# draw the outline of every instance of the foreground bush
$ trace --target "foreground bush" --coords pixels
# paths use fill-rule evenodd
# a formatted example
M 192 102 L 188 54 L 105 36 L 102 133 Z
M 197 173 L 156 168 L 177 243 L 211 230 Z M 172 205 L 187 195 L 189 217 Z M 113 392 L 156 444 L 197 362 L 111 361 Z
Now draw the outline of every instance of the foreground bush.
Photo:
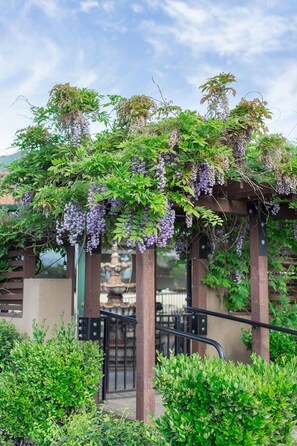
M 50 427 L 54 423 L 64 424 L 70 415 L 79 410 L 94 406 L 94 395 L 98 389 L 102 357 L 97 344 L 89 342 L 80 343 L 75 336 L 75 327 L 70 324 L 66 327 L 62 324 L 54 333 L 49 341 L 44 340 L 46 332 L 43 328 L 35 326 L 33 340 L 25 340 L 21 343 L 16 344 L 10 354 L 9 362 L 6 363 L 0 376 L 0 429 L 2 433 L 2 438 L 24 441 L 34 441 L 38 446 L 47 445 L 44 439 Z
M 0 322 L 0 371 L 8 358 L 12 349 L 17 341 L 19 341 L 25 338 L 25 336 L 19 333 L 16 328 L 11 322 L 1 319 Z
M 64 426 L 54 425 L 50 429 L 47 440 L 49 445 L 54 446 L 64 445 L 71 446 L 79 446 L 83 445 L 94 446 L 146 446 L 146 433 L 144 425 L 140 422 L 127 420 L 124 415 L 117 417 L 112 413 L 105 414 L 101 411 L 93 411 L 91 412 L 85 412 L 73 415 Z
M 297 362 L 295 358 L 284 367 L 279 364 L 268 364 L 256 356 L 252 356 L 252 365 L 238 364 L 217 359 L 212 360 L 208 359 L 203 360 L 196 353 L 190 357 L 182 355 L 168 359 L 160 356 L 155 379 L 156 389 L 161 393 L 166 410 L 164 415 L 155 421 L 160 437 L 154 444 L 171 445 L 194 445 L 215 446 L 238 445 L 255 446 L 292 445 L 292 432 L 297 421 L 296 406 L 297 384 Z
M 297 357 L 297 336 L 291 335 L 286 333 L 270 330 L 269 334 L 270 336 L 270 360 L 274 362 L 278 362 L 282 356 L 285 356 L 287 360 L 293 357 Z M 270 310 L 273 315 L 270 323 L 277 326 L 290 328 L 297 331 L 297 304 L 292 305 L 286 295 L 280 300 L 282 306 L 279 308 L 274 305 L 270 305 Z M 250 330 L 242 330 L 242 334 L 241 338 L 247 349 L 247 350 L 252 351 L 252 334 Z

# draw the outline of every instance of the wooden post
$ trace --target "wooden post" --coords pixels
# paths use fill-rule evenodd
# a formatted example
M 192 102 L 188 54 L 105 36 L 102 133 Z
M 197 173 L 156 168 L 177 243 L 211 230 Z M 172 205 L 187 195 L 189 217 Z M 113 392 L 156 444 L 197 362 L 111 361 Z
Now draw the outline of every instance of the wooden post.
M 66 248 L 67 258 L 67 269 L 66 274 L 68 279 L 69 277 L 72 281 L 71 302 L 71 314 L 74 315 L 74 299 L 75 279 L 75 247 L 68 244 Z
M 33 248 L 29 247 L 31 248 L 25 248 L 24 253 L 24 278 L 33 278 L 35 277 L 36 259 Z
M 77 307 L 76 309 L 77 315 L 82 316 L 84 315 L 84 304 L 85 288 L 85 284 L 86 262 L 86 249 L 80 246 L 79 247 L 77 266 L 77 283 L 76 287 Z
M 155 249 L 148 249 L 142 254 L 137 251 L 136 258 L 136 291 L 137 295 L 136 302 L 136 315 L 137 319 L 136 338 L 136 418 L 145 422 L 149 422 L 149 414 L 155 414 L 155 395 L 152 380 L 154 375 L 155 357 L 155 262 Z
M 208 240 L 205 235 L 200 234 L 192 243 L 192 306 L 203 309 L 207 309 L 207 286 L 202 284 L 202 280 L 204 279 L 207 269 L 208 264 L 207 259 L 207 253 L 208 251 L 207 246 Z M 193 342 L 192 352 L 197 352 L 203 357 L 205 354 L 206 348 L 206 344 L 202 343 Z
M 250 215 L 249 219 L 250 233 L 250 257 L 251 271 L 250 275 L 251 281 L 251 312 L 252 320 L 254 320 L 265 323 L 269 323 L 268 271 L 267 260 L 267 246 L 265 215 L 255 215 L 251 207 L 249 210 Z M 267 329 L 259 328 L 253 328 L 252 332 L 253 338 L 253 345 L 252 350 L 266 360 L 269 361 L 269 332 Z
M 98 317 L 100 308 L 100 284 L 101 262 L 101 254 L 99 250 L 92 253 L 93 254 L 87 253 L 86 256 L 86 264 L 85 287 L 84 314 L 84 316 L 89 317 Z

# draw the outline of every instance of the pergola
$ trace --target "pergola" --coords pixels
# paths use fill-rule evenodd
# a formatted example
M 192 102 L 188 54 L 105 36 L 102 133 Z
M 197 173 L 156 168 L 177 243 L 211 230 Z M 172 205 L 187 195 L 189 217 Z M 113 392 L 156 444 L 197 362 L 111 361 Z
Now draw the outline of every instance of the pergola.
M 251 319 L 259 322 L 269 323 L 268 269 L 267 256 L 266 222 L 268 215 L 268 211 L 263 205 L 265 201 L 272 197 L 275 193 L 272 187 L 266 184 L 256 185 L 249 184 L 243 182 L 230 182 L 225 186 L 216 187 L 212 196 L 201 196 L 197 202 L 198 205 L 219 213 L 245 216 L 249 221 L 250 241 Z M 137 329 L 136 336 L 137 361 L 136 382 L 136 418 L 145 421 L 149 421 L 149 414 L 154 413 L 155 405 L 155 397 L 152 383 L 155 363 L 155 290 L 156 262 L 155 249 L 147 249 L 143 254 L 136 252 L 136 289 L 137 293 L 136 306 Z M 202 282 L 207 269 L 207 251 L 204 239 L 198 232 L 193 238 L 191 262 L 191 278 L 188 282 L 191 289 L 191 306 L 206 310 L 207 288 Z M 100 294 L 100 276 L 101 254 L 98 252 L 91 255 L 87 254 L 86 258 L 84 315 L 88 317 L 97 316 L 100 310 L 100 304 L 98 298 Z M 269 333 L 267 329 L 257 328 L 253 333 L 253 351 L 269 362 Z M 296 219 L 295 210 L 290 209 L 286 203 L 282 203 L 279 213 L 273 218 L 286 219 Z M 199 342 L 197 350 L 202 356 L 205 351 L 205 345 Z

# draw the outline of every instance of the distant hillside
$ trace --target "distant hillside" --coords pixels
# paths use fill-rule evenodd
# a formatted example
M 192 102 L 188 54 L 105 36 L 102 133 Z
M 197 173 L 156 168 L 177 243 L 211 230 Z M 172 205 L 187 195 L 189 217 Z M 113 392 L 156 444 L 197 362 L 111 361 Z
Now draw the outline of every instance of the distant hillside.
M 13 161 L 21 157 L 21 152 L 17 152 L 10 155 L 8 155 L 0 156 L 0 171 L 5 169 L 5 167 L 11 163 Z

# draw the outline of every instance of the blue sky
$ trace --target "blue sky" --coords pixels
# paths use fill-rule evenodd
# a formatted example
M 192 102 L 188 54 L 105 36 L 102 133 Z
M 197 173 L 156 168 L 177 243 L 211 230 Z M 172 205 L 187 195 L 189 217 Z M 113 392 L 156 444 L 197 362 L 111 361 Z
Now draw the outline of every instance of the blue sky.
M 203 110 L 199 104 L 201 97 L 198 87 L 208 78 L 222 71 L 231 72 L 237 76 L 237 100 L 244 96 L 251 98 L 260 92 L 275 115 L 269 126 L 271 132 L 280 132 L 290 139 L 297 139 L 297 2 L 293 0 L 136 0 L 0 0 L 0 155 L 11 153 L 10 147 L 15 131 L 30 124 L 30 113 L 25 101 L 15 99 L 24 95 L 33 105 L 43 105 L 47 99 L 48 93 L 54 84 L 68 82 L 76 86 L 93 88 L 104 94 L 120 94 L 126 97 L 136 94 L 146 94 L 158 99 L 158 90 L 152 79 L 157 82 L 166 98 L 181 106 Z

